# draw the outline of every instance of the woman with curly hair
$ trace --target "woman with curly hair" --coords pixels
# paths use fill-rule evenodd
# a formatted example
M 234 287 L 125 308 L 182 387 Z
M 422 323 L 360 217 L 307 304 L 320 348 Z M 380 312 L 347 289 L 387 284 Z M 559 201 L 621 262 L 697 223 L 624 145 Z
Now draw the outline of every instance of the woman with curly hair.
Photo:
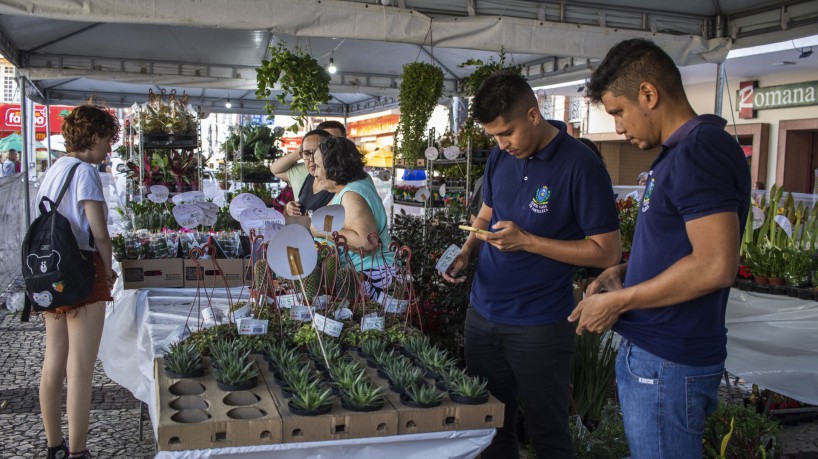
M 330 204 L 341 204 L 345 210 L 344 225 L 338 233 L 345 237 L 349 249 L 349 256 L 355 270 L 364 273 L 364 287 L 369 298 L 377 300 L 377 296 L 390 285 L 395 274 L 394 267 L 394 255 L 386 249 L 391 241 L 387 228 L 387 216 L 381 200 L 369 175 L 365 172 L 362 156 L 353 142 L 348 139 L 339 137 L 330 137 L 323 140 L 315 154 L 316 178 L 324 189 L 335 194 Z M 378 250 L 369 243 L 368 236 L 374 233 L 379 237 L 381 244 Z M 325 234 L 312 227 L 313 234 L 320 236 Z M 359 249 L 363 251 L 363 258 L 358 254 Z
M 61 307 L 43 314 L 46 330 L 46 344 L 39 391 L 40 407 L 47 440 L 47 458 L 91 458 L 86 446 L 89 420 L 93 370 L 98 352 L 105 315 L 105 302 L 113 300 L 110 291 L 117 277 L 112 268 L 112 248 L 107 226 L 107 208 L 97 167 L 106 157 L 111 145 L 119 137 L 119 121 L 105 109 L 89 104 L 76 107 L 65 119 L 62 130 L 68 155 L 60 158 L 47 170 L 37 196 L 37 203 L 45 196 L 55 201 L 72 168 L 78 166 L 57 211 L 68 219 L 79 247 L 93 257 L 96 272 L 92 292 L 88 297 L 74 305 Z M 67 400 L 66 407 L 70 437 L 67 445 L 61 431 L 61 395 L 63 382 L 67 377 Z

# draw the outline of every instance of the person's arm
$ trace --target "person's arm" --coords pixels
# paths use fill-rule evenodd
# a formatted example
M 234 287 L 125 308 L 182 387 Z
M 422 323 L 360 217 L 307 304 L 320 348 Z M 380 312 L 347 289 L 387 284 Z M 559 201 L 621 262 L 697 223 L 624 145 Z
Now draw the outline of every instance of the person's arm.
M 583 240 L 560 240 L 547 238 L 534 235 L 525 231 L 512 221 L 500 221 L 493 226 L 494 232 L 490 234 L 484 234 L 476 233 L 475 237 L 492 245 L 502 251 L 525 251 L 553 259 L 561 262 L 578 266 L 607 268 L 617 263 L 621 257 L 620 236 L 618 230 L 590 236 Z
M 339 234 L 345 236 L 348 247 L 354 250 L 362 249 L 366 253 L 372 252 L 373 248 L 367 238 L 372 233 L 377 231 L 377 225 L 372 211 L 362 196 L 355 192 L 346 192 L 341 199 L 341 204 L 345 210 L 345 222 Z M 313 226 L 311 230 L 314 235 L 324 237 L 327 235 Z
M 452 262 L 447 272 L 441 274 L 446 281 L 453 283 L 465 283 L 466 277 L 461 275 L 462 271 L 468 266 L 469 262 L 475 258 L 479 253 L 483 241 L 475 236 L 479 233 L 473 232 L 469 235 L 461 250 Z M 480 229 L 487 230 L 493 214 L 493 209 L 486 204 L 483 203 L 476 218 L 472 221 L 471 226 Z
M 692 246 L 692 252 L 679 260 L 659 275 L 649 280 L 633 286 L 608 293 L 591 295 L 580 303 L 568 319 L 573 321 L 580 320 L 576 332 L 580 334 L 585 330 L 593 332 L 601 332 L 611 328 L 620 315 L 626 311 L 633 310 L 664 307 L 681 303 L 697 298 L 732 284 L 738 266 L 739 252 L 739 222 L 736 212 L 722 212 L 687 221 L 685 226 L 688 238 Z
M 95 246 L 102 260 L 109 289 L 113 287 L 116 275 L 112 268 L 112 246 L 110 237 L 108 231 L 104 208 L 105 203 L 101 201 L 87 200 L 82 201 L 89 225 L 93 235 Z
M 285 182 L 289 183 L 287 171 L 301 159 L 300 153 L 302 152 L 300 146 L 298 149 L 283 156 L 276 160 L 270 167 L 271 172 L 277 177 Z

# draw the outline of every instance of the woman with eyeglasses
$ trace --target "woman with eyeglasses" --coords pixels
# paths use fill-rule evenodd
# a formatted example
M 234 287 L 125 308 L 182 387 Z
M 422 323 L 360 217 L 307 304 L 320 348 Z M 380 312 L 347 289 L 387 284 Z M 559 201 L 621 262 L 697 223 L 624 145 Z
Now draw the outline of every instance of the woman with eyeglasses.
M 282 180 L 290 184 L 297 199 L 286 204 L 284 213 L 289 216 L 301 216 L 325 206 L 332 200 L 334 194 L 325 190 L 314 177 L 315 171 L 314 154 L 322 140 L 331 136 L 327 131 L 318 129 L 308 132 L 302 139 L 301 148 L 278 159 L 270 167 L 273 174 Z M 303 164 L 298 163 L 299 158 L 304 160 Z

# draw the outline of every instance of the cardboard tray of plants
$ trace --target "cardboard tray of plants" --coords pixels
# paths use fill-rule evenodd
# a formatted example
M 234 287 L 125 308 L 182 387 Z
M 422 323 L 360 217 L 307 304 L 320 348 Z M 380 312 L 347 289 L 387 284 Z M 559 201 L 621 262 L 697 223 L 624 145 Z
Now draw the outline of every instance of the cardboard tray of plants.
M 154 359 L 157 411 L 159 418 L 157 449 L 170 451 L 222 447 L 273 444 L 281 443 L 281 418 L 270 393 L 263 379 L 258 377 L 255 386 L 246 390 L 226 391 L 219 388 L 211 368 L 206 364 L 201 376 L 189 378 L 175 378 L 167 375 L 163 358 Z

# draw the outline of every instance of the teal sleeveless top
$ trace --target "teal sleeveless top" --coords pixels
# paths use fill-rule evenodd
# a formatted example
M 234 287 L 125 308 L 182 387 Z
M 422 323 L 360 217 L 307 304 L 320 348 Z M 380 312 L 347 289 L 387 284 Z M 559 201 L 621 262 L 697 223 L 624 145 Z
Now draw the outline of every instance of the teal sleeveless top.
M 391 242 L 391 238 L 388 232 L 386 211 L 371 179 L 368 177 L 347 184 L 340 192 L 336 193 L 330 204 L 341 204 L 342 197 L 349 192 L 353 192 L 359 194 L 365 201 L 373 214 L 377 229 L 377 233 L 380 239 L 382 245 L 382 249 L 381 253 L 373 252 L 364 254 L 363 263 L 359 254 L 355 251 L 349 251 L 350 258 L 354 264 L 354 269 L 367 271 L 385 265 L 392 265 L 394 262 L 394 255 L 387 249 Z

